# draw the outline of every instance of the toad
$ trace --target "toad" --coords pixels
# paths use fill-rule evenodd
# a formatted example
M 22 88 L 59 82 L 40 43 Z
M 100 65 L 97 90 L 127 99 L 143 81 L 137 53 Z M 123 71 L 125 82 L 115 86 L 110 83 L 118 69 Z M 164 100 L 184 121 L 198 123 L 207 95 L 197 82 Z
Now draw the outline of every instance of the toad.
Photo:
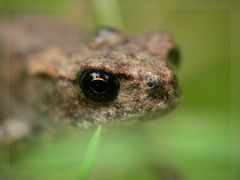
M 26 135 L 36 127 L 50 126 L 57 124 L 74 126 L 87 128 L 100 125 L 112 125 L 139 120 L 151 119 L 151 114 L 163 115 L 172 110 L 179 103 L 181 95 L 176 75 L 171 65 L 180 60 L 176 45 L 169 33 L 161 31 L 147 33 L 134 37 L 128 37 L 118 30 L 107 28 L 100 29 L 96 36 L 85 33 L 64 23 L 42 18 L 23 18 L 0 23 L 0 52 L 1 58 L 0 65 L 1 69 L 0 79 L 1 83 L 0 94 L 1 101 L 0 110 L 0 139 L 11 141 Z

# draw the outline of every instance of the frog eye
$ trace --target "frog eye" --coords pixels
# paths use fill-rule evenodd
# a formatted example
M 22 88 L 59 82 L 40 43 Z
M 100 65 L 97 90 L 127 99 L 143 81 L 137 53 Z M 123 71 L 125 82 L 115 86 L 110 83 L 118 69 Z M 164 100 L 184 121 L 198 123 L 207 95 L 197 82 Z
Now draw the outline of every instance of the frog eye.
M 119 82 L 116 77 L 112 74 L 101 70 L 87 70 L 89 71 L 84 71 L 80 76 L 78 82 L 81 90 L 86 97 L 88 99 L 98 103 L 107 102 L 114 100 L 118 94 L 119 90 L 120 87 Z

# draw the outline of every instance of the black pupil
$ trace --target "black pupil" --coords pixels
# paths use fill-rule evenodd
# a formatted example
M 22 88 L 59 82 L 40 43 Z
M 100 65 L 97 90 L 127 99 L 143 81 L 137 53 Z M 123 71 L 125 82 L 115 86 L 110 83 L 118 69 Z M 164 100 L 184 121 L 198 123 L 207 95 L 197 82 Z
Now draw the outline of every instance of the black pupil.
M 106 102 L 111 101 L 118 95 L 119 87 L 119 83 L 118 81 L 113 74 L 104 71 L 98 70 L 90 70 L 82 73 L 79 79 L 79 84 L 82 91 L 85 96 L 89 99 L 96 102 Z
M 90 87 L 92 90 L 93 91 L 100 94 L 103 93 L 105 93 L 108 89 L 108 82 L 105 81 L 101 79 L 98 79 L 94 80 L 94 78 L 91 82 Z

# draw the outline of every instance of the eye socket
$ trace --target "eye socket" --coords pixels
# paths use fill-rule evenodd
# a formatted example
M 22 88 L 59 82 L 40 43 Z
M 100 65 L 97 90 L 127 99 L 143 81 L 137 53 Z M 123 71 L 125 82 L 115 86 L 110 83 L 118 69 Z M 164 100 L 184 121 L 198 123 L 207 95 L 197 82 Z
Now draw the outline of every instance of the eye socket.
M 79 85 L 83 93 L 88 99 L 98 103 L 105 102 L 109 102 L 113 100 L 118 95 L 120 86 L 119 82 L 113 74 L 100 70 L 87 70 L 89 71 L 85 71 L 80 75 L 79 80 Z

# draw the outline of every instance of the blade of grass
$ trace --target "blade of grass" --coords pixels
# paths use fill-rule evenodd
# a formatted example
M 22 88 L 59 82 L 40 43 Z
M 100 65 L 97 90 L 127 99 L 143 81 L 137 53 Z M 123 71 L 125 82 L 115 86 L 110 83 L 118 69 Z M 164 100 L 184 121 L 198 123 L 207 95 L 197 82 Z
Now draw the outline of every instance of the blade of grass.
M 118 0 L 92 0 L 91 2 L 93 7 L 96 20 L 99 26 L 109 26 L 114 28 L 123 29 L 123 23 Z
M 78 174 L 77 180 L 83 180 L 87 179 L 89 175 L 92 168 L 96 153 L 97 148 L 100 141 L 101 133 L 101 127 L 100 125 L 92 137 L 90 142 L 88 148 L 85 158 L 81 166 L 79 176 Z

